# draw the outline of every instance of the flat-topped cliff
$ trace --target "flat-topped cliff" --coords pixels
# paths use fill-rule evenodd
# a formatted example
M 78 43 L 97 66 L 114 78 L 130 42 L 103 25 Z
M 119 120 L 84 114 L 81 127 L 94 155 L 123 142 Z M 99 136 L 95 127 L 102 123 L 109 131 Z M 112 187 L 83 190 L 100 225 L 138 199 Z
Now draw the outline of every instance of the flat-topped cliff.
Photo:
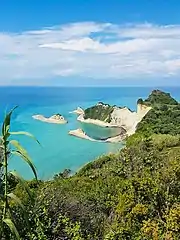
M 79 121 L 89 123 L 95 124 L 104 127 L 121 127 L 126 130 L 128 136 L 134 133 L 137 125 L 152 107 L 145 105 L 141 104 L 137 104 L 137 111 L 132 111 L 128 108 L 126 107 L 110 106 L 109 104 L 105 104 L 101 102 L 85 110 L 84 109 L 84 113 L 80 114 L 78 118 Z

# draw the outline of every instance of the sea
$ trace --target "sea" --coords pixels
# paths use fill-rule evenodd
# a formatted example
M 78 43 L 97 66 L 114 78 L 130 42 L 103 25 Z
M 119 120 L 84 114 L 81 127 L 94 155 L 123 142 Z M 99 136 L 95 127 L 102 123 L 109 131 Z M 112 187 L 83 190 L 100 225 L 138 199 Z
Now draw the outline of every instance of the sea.
M 138 98 L 146 98 L 154 88 L 150 87 L 71 87 L 0 87 L 0 123 L 2 123 L 5 113 L 15 106 L 19 106 L 12 115 L 11 131 L 26 131 L 32 133 L 39 141 L 40 145 L 33 140 L 25 136 L 17 136 L 16 138 L 28 152 L 36 167 L 39 179 L 46 180 L 52 179 L 54 175 L 59 173 L 66 169 L 70 169 L 74 173 L 84 166 L 88 162 L 92 161 L 102 155 L 118 151 L 123 147 L 122 143 L 113 143 L 93 142 L 88 140 L 82 139 L 68 135 L 68 131 L 74 129 L 81 128 L 89 135 L 95 138 L 106 137 L 114 135 L 116 130 L 104 128 L 89 124 L 81 123 L 77 121 L 77 116 L 70 112 L 78 107 L 87 108 L 94 105 L 98 102 L 102 102 L 123 107 L 126 106 L 135 111 Z M 9 170 L 15 170 L 19 173 L 26 179 L 32 179 L 33 175 L 29 167 L 18 157 L 10 156 L 9 161 Z M 42 122 L 31 118 L 36 114 L 41 114 L 48 117 L 57 113 L 62 114 L 69 123 L 60 125 Z M 157 87 L 154 89 L 159 89 L 168 92 L 179 101 L 180 99 L 180 87 Z

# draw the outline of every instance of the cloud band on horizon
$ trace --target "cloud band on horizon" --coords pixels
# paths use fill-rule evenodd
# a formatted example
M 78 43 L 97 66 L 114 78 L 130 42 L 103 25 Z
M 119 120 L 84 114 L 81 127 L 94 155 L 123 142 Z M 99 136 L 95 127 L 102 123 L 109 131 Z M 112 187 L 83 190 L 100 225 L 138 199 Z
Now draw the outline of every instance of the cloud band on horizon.
M 180 25 L 169 25 L 163 26 L 151 24 L 133 24 L 117 25 L 109 23 L 83 22 L 69 24 L 18 33 L 12 33 L 0 32 L 0 84 L 4 85 L 17 79 L 34 79 L 60 77 L 85 77 L 97 79 L 119 79 L 140 78 L 149 79 L 158 77 L 163 78 L 178 77 L 180 74 L 180 49 L 179 45 L 180 35 Z

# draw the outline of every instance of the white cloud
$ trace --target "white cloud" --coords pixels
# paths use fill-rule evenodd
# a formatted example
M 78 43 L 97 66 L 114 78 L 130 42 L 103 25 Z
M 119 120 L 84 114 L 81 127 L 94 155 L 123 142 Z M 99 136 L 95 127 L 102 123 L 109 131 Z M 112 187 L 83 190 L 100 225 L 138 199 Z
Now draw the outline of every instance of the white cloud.
M 22 79 L 30 82 L 31 79 L 45 78 L 46 79 L 61 76 L 76 76 L 107 79 L 108 78 L 120 79 L 135 78 L 147 78 L 180 76 L 180 25 L 175 25 L 161 26 L 150 24 L 142 24 L 134 25 L 130 24 L 124 25 L 117 25 L 106 23 L 82 22 L 46 28 L 18 33 L 0 33 L 0 85 L 11 83 L 16 84 L 16 79 Z

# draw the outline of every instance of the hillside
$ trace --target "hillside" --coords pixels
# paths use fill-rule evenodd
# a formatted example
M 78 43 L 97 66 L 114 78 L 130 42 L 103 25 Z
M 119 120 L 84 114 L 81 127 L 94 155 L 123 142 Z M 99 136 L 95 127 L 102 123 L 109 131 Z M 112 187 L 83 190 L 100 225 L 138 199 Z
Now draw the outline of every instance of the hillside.
M 109 104 L 105 104 L 101 102 L 98 103 L 98 104 L 89 108 L 85 109 L 84 114 L 84 119 L 88 119 L 88 118 L 92 119 L 96 119 L 107 122 L 109 123 L 111 120 L 111 113 L 113 112 L 114 108 L 114 106 L 110 106 Z
M 169 93 L 165 93 L 161 91 L 157 90 L 154 90 L 144 102 L 142 99 L 137 100 L 143 104 L 150 105 L 152 108 L 137 126 L 137 132 L 145 133 L 149 135 L 155 133 L 177 135 L 175 134 L 180 134 L 180 105 L 176 100 L 171 97 Z
M 12 212 L 16 219 L 16 225 L 21 235 L 22 239 L 45 240 L 137 240 L 180 240 L 180 133 L 179 104 L 168 94 L 158 91 L 153 91 L 146 101 L 140 100 L 153 107 L 139 124 L 136 133 L 127 138 L 126 146 L 116 154 L 111 154 L 100 157 L 94 161 L 87 164 L 78 172 L 72 177 L 67 169 L 62 173 L 55 176 L 53 180 L 49 181 L 33 181 L 27 182 L 30 188 L 33 196 L 33 201 L 30 201 L 28 196 L 20 185 L 13 181 L 12 187 L 15 193 L 21 200 L 26 207 L 30 218 L 31 234 L 29 234 L 25 222 L 21 216 L 21 210 L 19 206 L 12 202 Z M 106 119 L 110 110 L 109 105 L 104 113 L 102 119 Z M 7 231 L 7 239 L 12 239 Z M 161 132 L 163 128 L 169 133 Z M 96 112 L 93 107 L 93 117 Z M 98 109 L 103 107 L 99 105 Z
M 170 93 L 166 93 L 162 91 L 158 90 L 153 90 L 151 94 L 149 96 L 145 101 L 143 101 L 144 104 L 153 105 L 158 105 L 156 104 L 164 105 L 162 104 L 171 105 L 178 105 L 178 103 L 175 99 L 171 97 Z

